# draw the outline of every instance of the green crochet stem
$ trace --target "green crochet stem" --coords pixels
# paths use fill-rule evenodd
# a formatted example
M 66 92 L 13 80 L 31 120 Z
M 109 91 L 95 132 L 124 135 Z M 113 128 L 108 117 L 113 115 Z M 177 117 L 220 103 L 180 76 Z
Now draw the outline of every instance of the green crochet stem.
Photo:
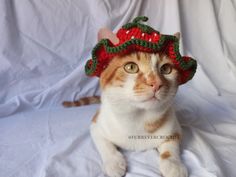
M 140 28 L 142 32 L 150 34 L 150 33 L 154 32 L 158 34 L 160 33 L 151 27 L 147 25 L 143 24 L 140 23 L 140 21 L 146 22 L 148 19 L 148 17 L 144 16 L 138 16 L 140 17 L 136 17 L 132 22 L 122 26 L 122 28 L 127 29 L 129 29 L 135 27 Z
M 138 23 L 139 21 L 143 21 L 144 22 L 148 21 L 148 17 L 144 16 L 140 16 L 136 17 L 133 21 L 133 23 Z

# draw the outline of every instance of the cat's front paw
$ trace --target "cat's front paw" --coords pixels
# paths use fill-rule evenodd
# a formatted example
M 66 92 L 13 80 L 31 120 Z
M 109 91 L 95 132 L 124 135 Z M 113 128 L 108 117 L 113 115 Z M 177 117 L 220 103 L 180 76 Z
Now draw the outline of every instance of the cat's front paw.
M 186 167 L 179 161 L 172 159 L 163 159 L 165 160 L 161 160 L 160 165 L 160 170 L 163 176 L 164 177 L 188 177 L 188 173 Z
M 125 175 L 126 169 L 126 162 L 123 156 L 120 152 L 118 152 L 115 154 L 107 160 L 104 162 L 103 167 L 104 170 L 107 176 L 108 175 L 110 177 L 121 177 Z

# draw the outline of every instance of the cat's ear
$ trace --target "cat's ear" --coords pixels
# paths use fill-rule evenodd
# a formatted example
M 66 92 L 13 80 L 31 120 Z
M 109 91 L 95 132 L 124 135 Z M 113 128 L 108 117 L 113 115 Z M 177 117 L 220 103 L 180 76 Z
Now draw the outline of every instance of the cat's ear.
M 177 32 L 174 34 L 175 38 L 176 36 L 179 41 L 180 39 L 180 32 Z
M 113 33 L 110 29 L 106 28 L 101 28 L 98 33 L 98 41 L 100 41 L 102 39 L 109 39 L 113 44 L 117 44 L 119 43 L 119 39 L 117 38 L 116 34 Z

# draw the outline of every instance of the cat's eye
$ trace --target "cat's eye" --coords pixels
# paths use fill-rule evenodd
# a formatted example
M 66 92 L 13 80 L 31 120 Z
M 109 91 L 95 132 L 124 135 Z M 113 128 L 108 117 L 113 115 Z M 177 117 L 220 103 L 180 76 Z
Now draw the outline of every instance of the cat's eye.
M 139 70 L 139 68 L 137 64 L 133 62 L 128 62 L 130 63 L 126 63 L 124 66 L 124 70 L 129 73 L 133 74 L 138 72 Z
M 161 74 L 165 74 L 166 75 L 171 73 L 172 71 L 172 65 L 170 64 L 165 64 L 161 66 L 160 71 Z

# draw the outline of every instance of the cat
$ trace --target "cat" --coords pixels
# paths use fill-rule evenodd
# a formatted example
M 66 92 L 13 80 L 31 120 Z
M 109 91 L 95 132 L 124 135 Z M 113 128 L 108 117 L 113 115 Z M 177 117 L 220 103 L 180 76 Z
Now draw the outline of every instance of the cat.
M 77 106 L 101 102 L 101 106 L 94 116 L 90 128 L 91 137 L 102 159 L 104 172 L 110 177 L 120 177 L 125 175 L 127 168 L 127 164 L 124 157 L 117 147 L 130 150 L 139 150 L 156 149 L 160 154 L 160 171 L 164 177 L 187 177 L 188 173 L 185 165 L 181 162 L 180 153 L 180 145 L 182 134 L 181 129 L 172 106 L 173 99 L 178 89 L 179 84 L 178 82 L 179 74 L 178 70 L 174 67 L 170 59 L 163 53 L 132 52 L 132 53 L 120 56 L 115 56 L 111 61 L 105 70 L 101 73 L 100 77 L 101 97 L 94 97 L 86 98 L 76 102 L 64 102 L 63 105 L 68 107 L 73 106 Z M 106 37 L 115 43 L 116 38 L 111 31 L 102 29 L 99 34 L 99 40 Z M 147 139 L 137 138 L 137 135 L 157 137 Z M 179 38 L 179 34 L 174 35 Z

